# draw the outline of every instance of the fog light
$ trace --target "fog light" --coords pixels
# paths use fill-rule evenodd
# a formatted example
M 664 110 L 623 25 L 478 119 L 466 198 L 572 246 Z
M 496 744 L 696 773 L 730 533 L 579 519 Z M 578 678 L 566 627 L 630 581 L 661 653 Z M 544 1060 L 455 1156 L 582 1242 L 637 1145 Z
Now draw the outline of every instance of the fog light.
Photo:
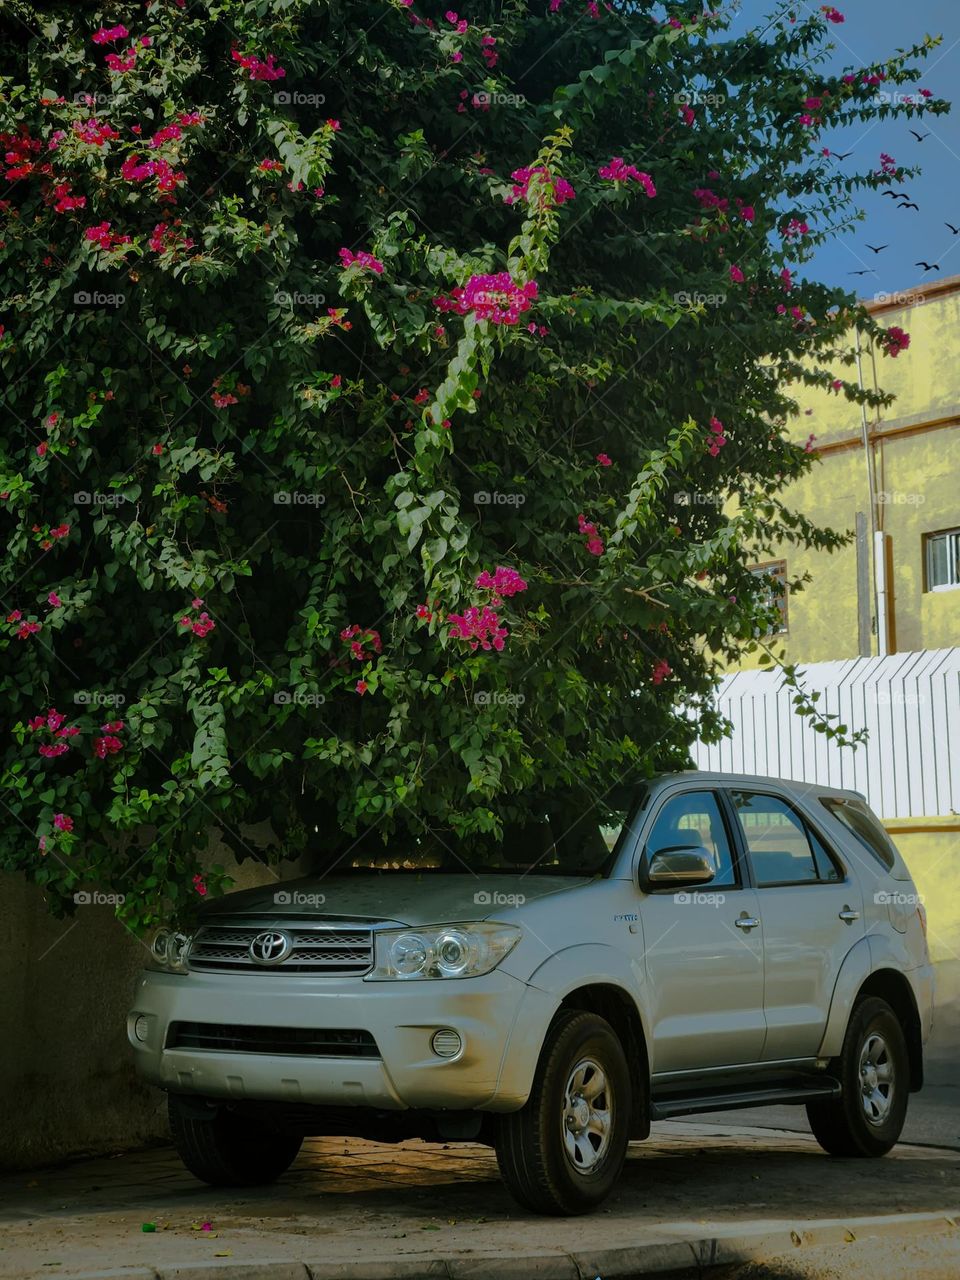
M 134 1025 L 134 1034 L 137 1040 L 142 1042 L 146 1042 L 149 1036 L 149 1018 L 145 1015 L 139 1015 L 136 1019 Z
M 432 1038 L 432 1048 L 436 1055 L 442 1058 L 451 1058 L 457 1055 L 462 1047 L 461 1037 L 457 1032 L 451 1029 L 442 1029 L 435 1032 Z

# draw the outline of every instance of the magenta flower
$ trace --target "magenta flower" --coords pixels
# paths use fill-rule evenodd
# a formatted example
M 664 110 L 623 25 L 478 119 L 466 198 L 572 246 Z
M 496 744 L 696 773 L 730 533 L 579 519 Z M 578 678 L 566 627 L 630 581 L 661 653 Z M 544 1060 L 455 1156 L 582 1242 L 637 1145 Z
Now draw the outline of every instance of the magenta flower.
M 254 81 L 273 81 L 282 78 L 286 75 L 285 69 L 275 65 L 275 59 L 273 54 L 268 54 L 263 61 L 257 55 L 247 54 L 241 54 L 239 50 L 235 48 L 232 52 L 232 59 L 249 72 L 249 80 Z
M 731 282 L 736 283 L 743 283 L 745 279 L 742 269 L 737 265 L 731 265 L 729 269 L 729 274 Z
M 514 568 L 498 566 L 492 575 L 485 569 L 476 579 L 474 584 L 476 588 L 490 590 L 493 594 L 491 598 L 493 604 L 499 604 L 502 597 L 509 597 L 526 590 L 528 584 Z
M 893 358 L 897 357 L 901 351 L 906 350 L 910 344 L 910 335 L 898 326 L 892 325 L 887 330 L 883 345 L 884 353 Z
M 488 606 L 474 606 L 466 609 L 462 615 L 448 613 L 446 621 L 450 624 L 449 635 L 454 638 L 466 640 L 472 652 L 477 649 L 501 651 L 509 634 L 506 628 L 501 625 L 498 614 Z
M 204 877 L 199 873 L 195 873 L 192 879 L 193 886 L 198 895 L 205 897 L 208 891 Z
M 596 455 L 596 461 L 603 467 L 608 467 L 612 466 L 612 460 L 606 453 L 602 452 Z
M 129 35 L 128 29 L 121 24 L 110 28 L 106 28 L 102 27 L 91 36 L 92 42 L 99 44 L 112 43 L 122 39 L 126 39 Z
M 578 514 L 578 526 L 580 533 L 586 537 L 586 549 L 591 555 L 599 556 L 603 554 L 605 549 L 603 541 L 597 531 L 596 526 L 593 522 L 587 521 L 583 514 Z
M 520 315 L 527 310 L 538 295 L 538 286 L 534 280 L 519 285 L 506 271 L 490 275 L 472 275 L 464 287 L 454 289 L 450 298 L 438 298 L 433 300 L 438 309 L 464 315 L 472 312 L 478 320 L 487 320 L 494 324 L 512 325 L 517 323 Z
M 339 255 L 344 270 L 354 267 L 360 270 L 369 270 L 377 274 L 382 274 L 384 267 L 383 263 L 365 251 L 361 251 L 355 254 L 348 248 L 340 248 Z
M 654 198 L 657 193 L 653 180 L 649 175 L 638 170 L 635 166 L 626 164 L 623 157 L 616 156 L 598 169 L 599 176 L 607 180 L 618 182 L 634 181 L 641 185 L 649 198 Z
M 655 685 L 660 685 L 668 675 L 672 674 L 672 669 L 669 663 L 663 659 L 658 659 L 654 665 L 651 674 L 651 683 Z
M 62 603 L 61 600 L 55 591 L 51 591 L 48 595 L 47 600 L 50 605 L 55 608 L 61 607 Z
M 71 817 L 62 813 L 56 813 L 53 818 L 53 825 L 56 830 L 68 833 L 72 832 L 74 828 L 74 823 Z

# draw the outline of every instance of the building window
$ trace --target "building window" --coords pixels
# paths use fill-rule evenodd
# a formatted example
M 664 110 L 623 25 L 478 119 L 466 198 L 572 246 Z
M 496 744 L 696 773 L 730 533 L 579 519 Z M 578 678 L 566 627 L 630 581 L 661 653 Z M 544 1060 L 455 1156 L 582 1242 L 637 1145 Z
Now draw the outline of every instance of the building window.
M 778 560 L 748 567 L 753 576 L 768 580 L 769 586 L 765 603 L 771 608 L 775 607 L 780 615 L 780 624 L 774 626 L 765 634 L 770 635 L 785 634 L 788 630 L 788 619 L 786 565 L 786 560 Z
M 934 590 L 960 587 L 960 527 L 929 534 L 924 536 L 926 590 L 930 591 Z

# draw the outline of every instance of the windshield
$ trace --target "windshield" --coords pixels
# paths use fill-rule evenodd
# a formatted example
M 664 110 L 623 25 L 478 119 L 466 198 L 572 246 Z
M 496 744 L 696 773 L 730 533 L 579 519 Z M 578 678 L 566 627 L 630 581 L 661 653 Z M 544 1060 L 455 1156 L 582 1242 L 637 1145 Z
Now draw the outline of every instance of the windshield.
M 527 821 L 504 821 L 502 839 L 490 834 L 462 838 L 449 830 L 425 830 L 422 835 L 389 838 L 386 843 L 376 831 L 365 833 L 344 847 L 321 852 L 315 872 L 410 872 L 469 872 L 473 874 L 531 874 L 581 876 L 607 875 L 612 866 L 630 814 L 640 797 L 639 788 L 618 788 L 592 800 L 583 797 L 546 800 Z

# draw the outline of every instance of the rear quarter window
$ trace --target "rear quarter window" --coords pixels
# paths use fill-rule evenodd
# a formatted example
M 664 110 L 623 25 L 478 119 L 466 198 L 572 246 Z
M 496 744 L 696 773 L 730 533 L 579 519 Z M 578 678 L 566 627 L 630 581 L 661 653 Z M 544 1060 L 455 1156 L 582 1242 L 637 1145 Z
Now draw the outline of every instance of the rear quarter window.
M 888 871 L 893 869 L 896 864 L 896 852 L 892 842 L 879 821 L 866 806 L 853 801 L 831 797 L 821 797 L 822 806 L 844 825 L 867 852 Z

